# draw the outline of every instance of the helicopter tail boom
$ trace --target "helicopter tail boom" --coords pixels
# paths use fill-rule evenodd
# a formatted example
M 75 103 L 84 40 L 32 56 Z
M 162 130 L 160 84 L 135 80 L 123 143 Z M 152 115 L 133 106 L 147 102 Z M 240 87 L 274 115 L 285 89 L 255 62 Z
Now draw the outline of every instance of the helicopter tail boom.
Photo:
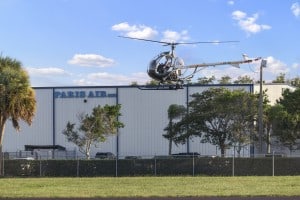
M 190 65 L 182 66 L 176 69 L 186 69 L 190 68 L 207 67 L 211 66 L 213 67 L 221 65 L 229 65 L 239 68 L 239 64 L 251 63 L 257 61 L 261 59 L 261 57 L 257 57 L 257 58 L 241 60 L 239 61 L 227 61 L 223 62 L 207 63 L 196 64 Z

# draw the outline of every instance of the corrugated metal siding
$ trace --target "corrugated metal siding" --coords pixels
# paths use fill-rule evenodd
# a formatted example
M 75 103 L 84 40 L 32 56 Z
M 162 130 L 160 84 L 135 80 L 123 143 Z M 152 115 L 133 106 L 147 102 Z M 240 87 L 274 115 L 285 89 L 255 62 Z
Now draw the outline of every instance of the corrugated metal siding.
M 24 145 L 28 144 L 33 145 L 48 145 L 55 144 L 63 146 L 70 150 L 78 149 L 74 144 L 68 142 L 62 132 L 68 121 L 76 123 L 78 120 L 77 116 L 81 113 L 90 113 L 95 106 L 100 105 L 104 106 L 105 104 L 114 105 L 117 103 L 121 104 L 121 110 L 122 116 L 118 119 L 125 124 L 125 127 L 119 130 L 118 136 L 111 136 L 105 143 L 101 143 L 95 147 L 92 147 L 91 153 L 92 157 L 97 151 L 108 151 L 117 154 L 117 148 L 120 156 L 134 155 L 141 156 L 168 155 L 168 140 L 163 137 L 164 132 L 163 129 L 167 126 L 168 122 L 167 109 L 172 104 L 177 104 L 186 106 L 187 100 L 191 100 L 190 95 L 197 92 L 201 92 L 213 86 L 190 86 L 180 90 L 140 90 L 135 87 L 88 87 L 48 88 L 35 88 L 37 100 L 37 113 L 33 124 L 31 127 L 21 124 L 22 130 L 18 135 L 8 122 L 4 140 L 4 151 L 11 151 L 24 150 Z M 175 146 L 173 143 L 173 153 L 186 152 L 189 147 L 190 152 L 198 152 L 204 155 L 216 155 L 216 147 L 209 144 L 201 144 L 199 138 L 191 138 L 188 144 Z M 231 89 L 244 88 L 249 91 L 251 86 L 229 85 Z M 106 94 L 101 97 L 89 97 L 89 93 L 95 95 L 97 90 Z M 72 94 L 72 97 L 63 97 L 53 98 L 53 96 L 63 93 L 65 95 Z M 85 96 L 81 96 L 75 91 L 84 92 Z M 113 97 L 104 96 L 109 94 Z M 221 87 L 216 85 L 212 87 Z M 55 115 L 53 118 L 53 110 Z
M 174 104 L 185 105 L 185 90 L 180 90 L 176 91 L 172 90 L 140 90 L 136 88 L 122 88 L 119 92 L 119 101 L 122 106 L 122 110 L 123 116 L 119 119 L 125 124 L 125 128 L 120 130 L 120 153 L 123 155 L 140 155 L 144 156 L 157 155 L 166 155 L 168 152 L 168 141 L 162 136 L 164 133 L 163 129 L 168 125 L 168 117 L 167 112 L 169 105 Z M 186 151 L 186 147 L 180 145 L 177 147 L 173 144 L 173 152 Z
M 99 105 L 103 106 L 107 104 L 110 105 L 115 105 L 117 96 L 111 97 L 106 96 L 102 97 L 94 97 L 96 91 L 101 92 L 106 92 L 106 94 L 116 94 L 116 88 L 92 88 L 56 88 L 54 92 L 58 92 L 66 94 L 69 92 L 73 92 L 73 94 L 77 92 L 82 92 L 86 95 L 84 96 L 75 97 L 55 98 L 55 144 L 60 145 L 72 150 L 78 148 L 72 143 L 68 142 L 65 136 L 61 133 L 65 128 L 68 121 L 72 123 L 78 123 L 78 115 L 82 114 L 90 114 L 93 108 Z M 94 155 L 98 151 L 108 151 L 116 153 L 116 142 L 115 136 L 109 138 L 106 142 L 92 147 L 91 151 L 91 155 Z M 90 96 L 89 94 L 94 94 Z
M 37 105 L 37 110 L 32 126 L 28 126 L 28 125 L 22 122 L 20 123 L 21 127 L 21 131 L 17 132 L 12 126 L 11 121 L 7 121 L 5 132 L 4 138 L 3 151 L 13 152 L 19 150 L 24 150 L 24 145 L 47 145 L 52 144 L 52 112 L 53 107 L 52 102 L 52 89 L 35 89 Z

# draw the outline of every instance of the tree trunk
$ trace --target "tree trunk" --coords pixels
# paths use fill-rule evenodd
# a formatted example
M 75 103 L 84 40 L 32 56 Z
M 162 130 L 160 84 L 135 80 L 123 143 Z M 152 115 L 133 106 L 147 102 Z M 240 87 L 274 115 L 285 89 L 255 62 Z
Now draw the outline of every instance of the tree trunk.
M 3 172 L 3 158 L 4 160 L 2 149 L 2 144 L 4 136 L 5 122 L 3 119 L 4 118 L 1 118 L 0 125 L 0 177 L 4 175 Z
M 173 142 L 171 138 L 169 140 L 169 153 L 167 154 L 171 155 L 172 153 L 172 142 Z
M 86 144 L 85 155 L 86 153 L 86 157 L 89 161 L 90 159 L 90 154 L 91 142 L 89 139 Z
M 89 161 L 90 157 L 90 152 L 88 150 L 86 153 L 86 157 Z
M 4 135 L 5 125 L 5 121 L 1 116 L 0 118 L 0 143 L 2 146 L 3 142 Z
M 242 148 L 240 144 L 239 144 L 236 150 L 239 158 L 240 156 L 241 158 L 241 152 Z
M 266 140 L 267 146 L 267 153 L 270 154 L 271 152 L 271 133 L 270 129 L 267 129 L 267 136 Z
M 221 157 L 225 157 L 225 154 L 226 150 L 225 145 L 221 145 L 220 147 L 221 153 Z

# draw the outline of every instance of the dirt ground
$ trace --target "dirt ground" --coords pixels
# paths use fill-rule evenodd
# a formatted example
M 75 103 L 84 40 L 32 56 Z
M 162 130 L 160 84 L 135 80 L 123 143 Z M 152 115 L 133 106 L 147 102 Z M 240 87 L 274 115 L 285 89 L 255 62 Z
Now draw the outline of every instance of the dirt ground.
M 9 200 L 300 200 L 300 196 L 296 196 L 298 197 L 166 197 L 160 198 L 160 197 L 140 198 L 17 198 L 11 199 L 13 198 L 7 198 Z M 7 199 L 5 198 L 0 198 L 0 200 L 5 199 Z

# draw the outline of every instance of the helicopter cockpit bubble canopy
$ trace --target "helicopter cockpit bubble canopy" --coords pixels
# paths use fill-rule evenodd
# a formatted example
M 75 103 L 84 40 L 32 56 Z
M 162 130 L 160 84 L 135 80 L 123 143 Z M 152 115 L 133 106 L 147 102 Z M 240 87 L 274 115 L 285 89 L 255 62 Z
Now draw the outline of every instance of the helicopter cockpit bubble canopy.
M 147 71 L 149 76 L 154 79 L 159 81 L 163 81 L 166 80 L 166 79 L 172 71 L 174 67 L 173 62 L 176 60 L 170 56 L 169 52 L 162 52 L 150 61 L 149 66 Z

